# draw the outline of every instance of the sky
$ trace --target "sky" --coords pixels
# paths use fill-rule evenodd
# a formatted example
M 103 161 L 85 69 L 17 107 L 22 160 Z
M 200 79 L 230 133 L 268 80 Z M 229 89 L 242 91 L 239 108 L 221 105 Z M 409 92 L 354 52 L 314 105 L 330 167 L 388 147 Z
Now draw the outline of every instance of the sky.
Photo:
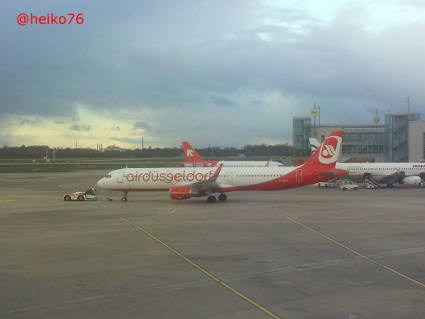
M 267 144 L 292 143 L 292 120 L 294 116 L 309 116 L 314 103 L 321 108 L 321 124 L 373 124 L 376 106 L 382 123 L 385 111 L 406 111 L 409 96 L 410 111 L 425 113 L 425 32 L 425 2 L 421 0 L 284 0 L 181 0 L 177 1 L 89 0 L 59 1 L 0 0 L 0 146 L 45 145 L 52 147 L 71 147 L 96 148 L 98 144 L 134 149 L 144 147 L 180 147 L 182 141 L 189 141 L 196 149 L 210 146 L 239 147 L 249 144 Z M 40 24 L 39 17 L 50 15 L 60 17 L 65 24 Z M 18 15 L 26 13 L 31 21 L 25 25 L 18 24 Z

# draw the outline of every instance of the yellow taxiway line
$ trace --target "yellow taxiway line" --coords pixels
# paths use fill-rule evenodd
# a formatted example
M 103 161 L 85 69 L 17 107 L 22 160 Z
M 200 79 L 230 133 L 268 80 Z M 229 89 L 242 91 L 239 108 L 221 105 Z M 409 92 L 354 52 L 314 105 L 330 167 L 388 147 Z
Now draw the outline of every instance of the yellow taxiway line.
M 372 259 L 371 259 L 364 255 L 346 246 L 327 236 L 307 226 L 302 223 L 295 220 L 291 218 L 286 216 L 286 218 L 303 227 L 323 237 L 340 246 L 361 257 L 369 261 L 374 263 L 379 266 L 392 272 L 404 278 L 421 286 L 425 288 L 425 284 L 424 284 L 413 279 L 399 272 Z
M 170 250 L 177 255 L 196 268 L 215 281 L 228 289 L 237 295 L 256 307 L 266 313 L 273 318 L 279 319 L 281 318 L 277 316 L 257 303 L 230 286 L 223 282 L 219 279 L 198 265 L 190 260 L 174 249 L 159 239 L 148 232 L 142 228 L 122 217 L 119 218 L 140 230 L 153 239 Z

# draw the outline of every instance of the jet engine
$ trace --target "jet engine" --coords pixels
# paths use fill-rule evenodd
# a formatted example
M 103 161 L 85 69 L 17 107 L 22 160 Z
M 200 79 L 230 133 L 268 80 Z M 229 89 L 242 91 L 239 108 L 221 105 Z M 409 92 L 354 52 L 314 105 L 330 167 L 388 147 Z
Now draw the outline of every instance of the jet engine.
M 409 177 L 405 177 L 402 181 L 401 184 L 408 185 L 419 185 L 421 181 L 421 178 L 418 176 L 407 176 Z
M 180 186 L 182 187 L 171 187 L 170 190 L 170 195 L 171 199 L 177 200 L 181 200 L 188 199 L 192 197 L 192 191 L 190 187 L 184 186 Z
M 188 199 L 192 197 L 202 197 L 207 195 L 207 193 L 203 190 L 194 190 L 190 187 L 186 186 L 175 186 L 170 188 L 170 195 L 171 199 L 177 200 L 181 200 Z

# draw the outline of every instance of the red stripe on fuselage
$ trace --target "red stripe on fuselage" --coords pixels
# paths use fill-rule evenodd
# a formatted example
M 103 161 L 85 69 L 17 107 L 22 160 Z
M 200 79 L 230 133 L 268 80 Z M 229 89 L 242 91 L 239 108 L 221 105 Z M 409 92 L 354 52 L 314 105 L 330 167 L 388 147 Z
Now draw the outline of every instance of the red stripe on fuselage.
M 130 192 L 134 191 L 141 192 L 164 192 L 162 191 L 168 192 L 169 190 L 169 188 L 165 189 L 106 189 L 104 190 L 113 191 Z

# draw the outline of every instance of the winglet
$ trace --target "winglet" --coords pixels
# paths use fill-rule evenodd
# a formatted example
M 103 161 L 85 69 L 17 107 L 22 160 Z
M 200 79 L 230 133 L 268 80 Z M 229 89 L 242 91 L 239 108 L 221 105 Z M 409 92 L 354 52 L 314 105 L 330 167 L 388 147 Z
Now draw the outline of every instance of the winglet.
M 190 144 L 189 142 L 182 142 L 182 144 L 185 156 L 186 162 L 195 163 L 205 163 L 206 161 L 199 156 L 199 155 Z
M 220 165 L 216 171 L 213 176 L 213 178 L 218 178 L 221 170 L 223 166 L 223 164 L 220 164 Z

